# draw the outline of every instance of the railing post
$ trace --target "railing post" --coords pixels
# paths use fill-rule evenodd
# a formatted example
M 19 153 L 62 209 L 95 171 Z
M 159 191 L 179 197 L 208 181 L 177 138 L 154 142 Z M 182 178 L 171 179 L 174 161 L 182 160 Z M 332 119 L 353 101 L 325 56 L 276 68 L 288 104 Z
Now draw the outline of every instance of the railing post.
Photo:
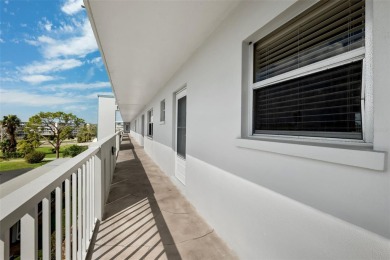
M 5 231 L 4 229 L 2 235 L 1 233 L 0 242 L 0 258 L 3 257 L 3 259 L 9 259 L 10 240 L 10 233 L 8 227 Z
M 21 259 L 37 259 L 38 237 L 38 232 L 37 206 L 35 206 L 21 218 L 21 246 L 20 250 L 21 254 Z
M 94 214 L 97 219 L 101 221 L 103 218 L 105 199 L 104 192 L 105 194 L 104 179 L 104 167 L 103 162 L 102 149 L 100 149 L 98 153 L 94 156 L 94 190 Z

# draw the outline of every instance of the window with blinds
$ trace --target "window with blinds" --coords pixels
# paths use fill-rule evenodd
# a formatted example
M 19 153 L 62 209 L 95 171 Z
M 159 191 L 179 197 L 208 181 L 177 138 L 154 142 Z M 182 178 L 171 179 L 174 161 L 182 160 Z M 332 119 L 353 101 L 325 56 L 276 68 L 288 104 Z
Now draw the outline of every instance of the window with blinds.
M 160 122 L 165 122 L 165 99 L 161 101 L 160 104 Z
M 362 77 L 362 61 L 352 63 L 299 78 L 287 81 L 268 87 L 260 88 L 254 91 L 255 112 L 255 128 L 257 133 L 285 134 L 329 137 L 358 139 L 362 139 L 361 93 Z
M 337 1 L 333 0 L 331 1 L 321 1 L 317 4 L 288 23 L 254 44 L 254 82 L 256 82 L 276 76 L 284 73 L 337 55 L 364 46 L 365 4 L 364 0 L 345 0 Z
M 365 47 L 365 2 L 361 0 L 336 1 L 332 0 L 319 2 L 277 30 L 264 37 L 254 44 L 254 52 L 253 83 L 260 82 L 259 88 L 253 90 L 253 133 L 258 134 L 305 136 L 351 139 L 362 139 L 362 78 L 363 64 L 362 57 L 353 62 L 342 62 L 330 69 L 324 68 L 297 78 L 283 80 L 283 74 L 315 63 L 323 60 L 332 58 L 355 49 Z M 279 75 L 277 82 L 271 85 L 261 86 L 261 81 L 272 78 Z
M 153 109 L 147 112 L 147 124 L 148 122 L 147 129 L 147 134 L 149 137 L 153 137 Z

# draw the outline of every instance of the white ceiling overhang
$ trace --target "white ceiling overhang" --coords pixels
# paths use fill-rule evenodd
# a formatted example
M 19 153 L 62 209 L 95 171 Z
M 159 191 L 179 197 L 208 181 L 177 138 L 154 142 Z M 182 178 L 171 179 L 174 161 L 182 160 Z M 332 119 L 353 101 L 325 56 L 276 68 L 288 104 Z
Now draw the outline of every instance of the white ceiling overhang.
M 84 0 L 88 13 L 113 89 L 123 119 L 126 123 L 132 120 L 140 113 L 156 94 L 189 58 L 200 45 L 204 42 L 236 5 L 239 1 L 207 0 L 199 1 L 183 0 L 169 1 L 165 0 L 155 1 L 113 0 Z

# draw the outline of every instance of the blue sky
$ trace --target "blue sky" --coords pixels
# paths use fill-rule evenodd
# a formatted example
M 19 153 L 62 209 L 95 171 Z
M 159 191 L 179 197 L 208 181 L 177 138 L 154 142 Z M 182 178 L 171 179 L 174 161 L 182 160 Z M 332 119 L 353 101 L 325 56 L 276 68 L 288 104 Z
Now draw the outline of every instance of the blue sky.
M 41 111 L 62 111 L 74 114 L 90 123 L 97 123 L 97 94 L 112 94 L 110 84 L 85 9 L 81 8 L 82 0 L 0 0 L 0 109 L 0 116 L 15 114 L 23 121 L 27 121 L 29 117 Z

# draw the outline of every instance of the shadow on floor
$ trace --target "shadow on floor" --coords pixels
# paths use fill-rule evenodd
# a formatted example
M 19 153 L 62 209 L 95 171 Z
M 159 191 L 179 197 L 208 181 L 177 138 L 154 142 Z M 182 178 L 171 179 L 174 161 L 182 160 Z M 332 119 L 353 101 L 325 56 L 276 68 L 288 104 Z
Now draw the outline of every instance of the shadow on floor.
M 161 174 L 154 174 L 153 168 L 155 165 L 145 165 L 149 169 L 147 173 L 129 138 L 126 135 L 121 145 L 121 151 L 119 155 L 109 195 L 105 209 L 104 219 L 98 227 L 98 233 L 95 240 L 95 246 L 90 259 L 158 259 L 162 258 L 175 259 L 182 259 L 167 225 L 155 197 L 155 188 L 162 192 L 170 192 L 170 189 L 164 186 L 165 178 L 161 177 Z

